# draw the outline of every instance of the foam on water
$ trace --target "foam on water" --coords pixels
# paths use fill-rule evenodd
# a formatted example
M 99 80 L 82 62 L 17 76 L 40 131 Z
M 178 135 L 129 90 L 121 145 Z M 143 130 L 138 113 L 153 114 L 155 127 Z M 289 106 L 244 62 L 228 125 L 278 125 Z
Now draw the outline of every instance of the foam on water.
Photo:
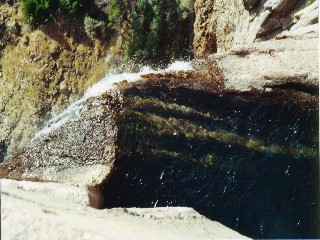
M 191 62 L 180 61 L 176 61 L 164 69 L 156 71 L 147 66 L 142 67 L 140 71 L 136 73 L 107 74 L 104 78 L 87 90 L 83 97 L 70 105 L 69 107 L 59 114 L 53 117 L 45 127 L 37 133 L 35 135 L 31 142 L 43 136 L 60 127 L 69 121 L 78 118 L 86 100 L 92 97 L 96 97 L 114 88 L 114 84 L 121 82 L 125 80 L 129 82 L 133 82 L 141 79 L 141 75 L 153 73 L 162 73 L 168 71 L 188 71 L 192 70 Z
M 165 69 L 165 71 L 189 71 L 193 70 L 192 66 L 190 62 L 180 61 L 176 61 L 174 62 Z

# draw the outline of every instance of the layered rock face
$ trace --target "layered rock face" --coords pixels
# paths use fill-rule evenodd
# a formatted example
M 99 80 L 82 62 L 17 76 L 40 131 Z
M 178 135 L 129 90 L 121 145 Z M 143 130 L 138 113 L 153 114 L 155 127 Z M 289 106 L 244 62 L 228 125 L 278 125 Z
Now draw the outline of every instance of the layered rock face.
M 195 4 L 195 11 L 196 15 L 194 27 L 194 51 L 196 56 L 199 57 L 212 53 L 228 50 L 233 47 L 250 44 L 256 41 L 262 41 L 270 39 L 283 32 L 291 29 L 296 30 L 301 27 L 318 23 L 318 1 L 301 1 L 297 0 L 293 1 L 289 0 L 248 1 L 244 0 L 229 1 L 219 0 L 206 1 L 198 0 Z M 310 7 L 303 12 L 298 12 L 311 2 L 315 2 Z
M 211 1 L 207 2 L 197 1 L 195 7 L 197 15 L 194 29 L 195 33 L 194 46 L 196 56 L 203 56 L 218 51 L 218 53 L 207 56 L 205 60 L 199 60 L 204 66 L 200 64 L 200 68 L 208 69 L 214 63 L 221 71 L 226 82 L 226 87 L 242 91 L 248 91 L 255 89 L 269 91 L 273 88 L 286 88 L 308 93 L 305 97 L 309 98 L 313 95 L 318 95 L 318 72 L 319 66 L 318 57 L 318 1 L 234 1 L 228 4 L 223 1 Z M 299 101 L 304 101 L 300 98 L 292 97 Z

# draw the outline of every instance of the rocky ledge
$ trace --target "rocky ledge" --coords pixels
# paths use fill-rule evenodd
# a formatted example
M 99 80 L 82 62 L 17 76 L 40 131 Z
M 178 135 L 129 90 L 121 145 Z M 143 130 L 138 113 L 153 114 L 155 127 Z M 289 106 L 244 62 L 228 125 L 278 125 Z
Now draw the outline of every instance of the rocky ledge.
M 213 222 L 199 214 L 191 208 L 154 208 L 150 209 L 128 208 L 105 210 L 101 211 L 88 207 L 78 201 L 81 198 L 80 189 L 70 189 L 70 187 L 59 184 L 44 183 L 40 184 L 28 182 L 18 183 L 14 181 L 2 180 L 1 193 L 1 218 L 2 228 L 1 239 L 63 239 L 67 240 L 84 239 L 94 239 L 98 240 L 107 239 L 168 239 L 176 240 L 197 239 L 247 239 L 247 238 L 228 228 L 217 222 Z M 60 195 L 68 196 L 66 195 L 78 195 L 74 202 L 69 198 L 66 199 Z

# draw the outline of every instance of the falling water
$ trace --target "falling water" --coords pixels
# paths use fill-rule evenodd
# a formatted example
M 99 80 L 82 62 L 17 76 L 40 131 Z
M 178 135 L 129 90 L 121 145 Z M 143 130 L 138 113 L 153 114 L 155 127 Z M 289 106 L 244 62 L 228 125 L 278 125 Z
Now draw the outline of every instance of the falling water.
M 34 138 L 31 141 L 31 143 L 38 139 L 63 125 L 69 121 L 74 120 L 78 118 L 86 100 L 92 97 L 96 97 L 114 88 L 114 84 L 124 81 L 133 82 L 141 79 L 141 75 L 153 73 L 159 73 L 171 71 L 187 71 L 192 70 L 191 62 L 179 61 L 175 61 L 166 68 L 158 70 L 154 70 L 148 66 L 142 67 L 140 71 L 136 73 L 123 73 L 117 74 L 111 73 L 107 75 L 101 80 L 88 89 L 82 98 L 74 102 L 66 109 L 59 114 L 53 117 L 43 129 L 35 134 Z

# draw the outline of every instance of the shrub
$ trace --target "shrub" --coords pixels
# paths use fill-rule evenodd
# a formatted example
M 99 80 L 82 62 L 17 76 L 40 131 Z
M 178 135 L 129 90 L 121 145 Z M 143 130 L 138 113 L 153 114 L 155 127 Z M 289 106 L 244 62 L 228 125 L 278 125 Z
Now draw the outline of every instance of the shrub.
M 104 38 L 106 35 L 106 24 L 104 21 L 100 21 L 92 18 L 90 16 L 86 15 L 84 18 L 84 27 L 86 34 L 90 37 L 97 38 L 95 37 L 100 37 Z
M 74 14 L 78 12 L 83 8 L 85 0 L 30 0 L 23 0 L 23 10 L 26 22 L 30 24 L 35 27 L 53 18 L 53 16 L 57 9 L 59 8 L 68 14 Z
M 58 6 L 57 1 L 55 0 L 23 0 L 23 10 L 26 22 L 32 25 L 32 26 L 36 26 L 51 19 Z
M 137 0 L 134 13 L 133 12 L 132 38 L 126 46 L 125 51 L 126 58 L 135 57 L 153 61 L 163 60 L 165 61 L 170 59 L 178 50 L 179 42 L 182 37 L 181 30 L 182 29 L 181 22 L 181 17 L 179 13 L 177 2 L 174 0 L 155 0 L 153 1 Z
M 84 4 L 83 0 L 59 0 L 59 2 L 60 8 L 68 14 L 74 14 L 80 11 L 84 5 Z
M 117 0 L 110 0 L 109 3 L 108 14 L 109 26 L 112 27 L 115 23 L 116 22 L 118 17 L 119 17 L 120 11 L 120 6 Z

